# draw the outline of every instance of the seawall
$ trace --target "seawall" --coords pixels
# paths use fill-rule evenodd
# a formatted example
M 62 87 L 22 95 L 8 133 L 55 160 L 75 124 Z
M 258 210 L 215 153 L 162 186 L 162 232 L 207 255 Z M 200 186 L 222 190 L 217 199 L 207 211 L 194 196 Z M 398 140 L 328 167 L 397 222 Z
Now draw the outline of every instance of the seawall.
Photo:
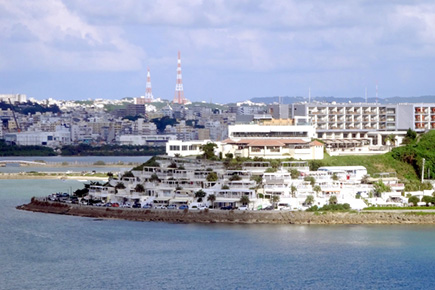
M 408 213 L 386 212 L 330 212 L 324 213 L 304 212 L 300 211 L 296 212 L 256 211 L 243 211 L 233 210 L 229 211 L 217 210 L 168 210 L 121 208 L 110 208 L 80 205 L 59 203 L 57 202 L 43 201 L 33 198 L 31 202 L 17 207 L 17 209 L 38 212 L 97 218 L 120 219 L 138 221 L 156 221 L 176 223 L 227 223 L 250 224 L 435 224 L 435 214 L 420 214 L 413 212 Z

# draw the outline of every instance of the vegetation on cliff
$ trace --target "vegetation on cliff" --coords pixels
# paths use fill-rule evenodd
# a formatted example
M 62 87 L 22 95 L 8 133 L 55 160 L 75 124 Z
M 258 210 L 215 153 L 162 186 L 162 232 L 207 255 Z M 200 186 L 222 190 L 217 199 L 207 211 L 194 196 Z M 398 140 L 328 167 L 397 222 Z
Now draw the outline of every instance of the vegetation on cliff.
M 415 171 L 418 176 L 421 177 L 423 166 L 423 159 L 425 159 L 424 168 L 424 178 L 428 178 L 430 179 L 435 178 L 435 131 L 432 130 L 427 133 L 423 134 L 418 138 L 411 139 L 407 145 L 395 148 L 392 150 L 391 154 L 394 159 L 410 165 Z
M 30 146 L 14 145 L 9 145 L 4 142 L 4 140 L 0 140 L 0 156 L 54 156 L 56 155 L 55 151 L 51 148 L 43 146 L 38 146 L 34 145 Z

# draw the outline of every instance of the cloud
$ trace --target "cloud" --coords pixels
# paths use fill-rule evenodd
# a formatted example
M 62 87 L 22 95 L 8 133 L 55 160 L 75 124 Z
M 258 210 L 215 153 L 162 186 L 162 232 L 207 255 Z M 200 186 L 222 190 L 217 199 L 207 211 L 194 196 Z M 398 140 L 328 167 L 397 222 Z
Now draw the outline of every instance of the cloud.
M 427 79 L 421 77 L 421 72 L 430 73 L 429 69 L 422 70 L 421 66 L 431 67 L 435 65 L 435 4 L 431 1 L 379 1 L 309 0 L 305 1 L 289 0 L 158 0 L 144 1 L 136 0 L 58 0 L 14 1 L 0 0 L 0 69 L 60 71 L 130 72 L 145 73 L 144 67 L 150 66 L 155 81 L 166 79 L 168 75 L 175 74 L 176 52 L 181 49 L 184 74 L 191 77 L 190 81 L 208 76 L 209 82 L 222 82 L 229 79 L 228 75 L 241 77 L 232 84 L 243 86 L 245 79 L 262 86 L 273 95 L 275 89 L 281 94 L 288 90 L 300 90 L 305 92 L 308 84 L 313 83 L 326 89 L 347 92 L 360 83 L 362 87 L 382 77 L 389 78 L 393 88 L 396 83 L 394 79 L 406 80 L 409 84 L 414 80 Z M 169 83 L 167 91 L 162 94 L 173 95 L 173 83 Z M 208 88 L 211 84 L 203 83 L 201 87 Z M 232 91 L 242 92 L 246 88 L 240 88 Z M 202 95 L 209 92 L 197 92 Z
M 145 55 L 143 50 L 122 38 L 122 29 L 115 27 L 100 27 L 91 25 L 76 14 L 71 12 L 60 0 L 41 0 L 37 1 L 6 1 L 0 2 L 1 10 L 8 16 L 0 19 L 0 30 L 5 44 L 2 50 L 5 59 L 3 69 L 15 67 L 14 62 L 19 63 L 22 70 L 25 66 L 30 70 L 34 69 L 89 70 L 136 70 L 142 68 L 142 60 Z

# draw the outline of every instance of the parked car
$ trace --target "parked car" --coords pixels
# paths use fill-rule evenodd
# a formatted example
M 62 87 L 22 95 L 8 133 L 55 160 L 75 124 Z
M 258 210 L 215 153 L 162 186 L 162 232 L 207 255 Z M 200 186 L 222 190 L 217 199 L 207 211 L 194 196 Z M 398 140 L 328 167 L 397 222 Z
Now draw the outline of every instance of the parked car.
M 170 204 L 172 205 L 169 205 L 165 208 L 170 209 L 177 209 L 177 206 L 174 204 Z
M 229 206 L 224 206 L 219 209 L 223 210 L 232 210 L 235 208 L 231 205 L 227 205 Z
M 141 208 L 148 209 L 152 209 L 152 205 L 148 204 L 146 204 Z
M 140 203 L 137 203 L 133 204 L 132 208 L 141 208 L 141 204 Z
M 166 206 L 164 205 L 157 205 L 153 208 L 158 209 L 166 209 Z
M 109 202 L 103 205 L 105 207 L 112 207 L 112 203 Z
M 272 206 L 268 206 L 262 209 L 263 210 L 274 210 L 274 207 Z
M 203 205 L 201 205 L 196 208 L 199 210 L 204 210 L 209 208 Z
M 188 205 L 180 205 L 179 208 L 181 210 L 188 209 L 189 208 Z
M 241 206 L 237 208 L 239 209 L 237 210 L 248 210 L 249 209 L 248 206 Z
M 119 203 L 112 203 L 112 205 L 110 206 L 115 207 L 120 207 Z

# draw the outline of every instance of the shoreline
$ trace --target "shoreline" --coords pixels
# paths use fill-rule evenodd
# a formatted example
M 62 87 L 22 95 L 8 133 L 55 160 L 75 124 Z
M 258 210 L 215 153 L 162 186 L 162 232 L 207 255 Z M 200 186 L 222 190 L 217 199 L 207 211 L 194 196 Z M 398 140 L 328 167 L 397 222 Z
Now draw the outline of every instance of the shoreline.
M 16 209 L 36 212 L 67 215 L 94 218 L 129 220 L 133 221 L 152 222 L 189 223 L 217 223 L 240 224 L 290 224 L 307 225 L 346 224 L 350 225 L 365 224 L 435 224 L 435 214 L 420 214 L 413 212 L 408 213 L 372 212 L 334 212 L 318 213 L 320 212 L 288 211 L 283 212 L 275 211 L 242 211 L 232 210 L 228 211 L 220 210 L 168 210 L 146 209 L 118 208 L 109 208 L 83 205 L 69 204 L 47 201 L 41 201 L 36 198 L 32 198 L 31 202 L 17 207 Z
M 26 173 L 0 173 L 0 180 L 11 180 L 13 179 L 18 180 L 22 180 L 26 179 L 30 180 L 35 179 L 47 179 L 54 180 L 52 179 L 71 180 L 94 180 L 107 181 L 108 177 L 89 176 L 75 175 L 67 175 L 55 173 L 47 173 L 47 175 L 33 175 Z

